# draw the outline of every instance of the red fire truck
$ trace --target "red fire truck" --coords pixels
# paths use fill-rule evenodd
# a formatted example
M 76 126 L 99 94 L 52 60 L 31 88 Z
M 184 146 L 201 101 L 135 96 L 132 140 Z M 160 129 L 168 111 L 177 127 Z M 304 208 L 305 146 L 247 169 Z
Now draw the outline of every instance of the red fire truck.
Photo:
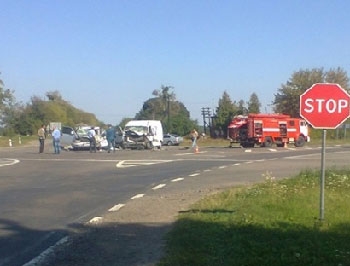
M 288 115 L 280 114 L 254 114 L 252 113 L 247 116 L 240 115 L 233 118 L 227 129 L 227 136 L 230 141 L 230 146 L 232 147 L 234 143 L 238 143 L 243 147 L 253 147 L 256 145 L 263 147 L 271 147 L 274 143 L 278 147 L 283 147 L 287 144 L 292 143 L 297 147 L 302 147 L 305 143 L 310 141 L 310 138 L 308 134 L 308 126 L 305 120 L 298 118 L 292 118 Z

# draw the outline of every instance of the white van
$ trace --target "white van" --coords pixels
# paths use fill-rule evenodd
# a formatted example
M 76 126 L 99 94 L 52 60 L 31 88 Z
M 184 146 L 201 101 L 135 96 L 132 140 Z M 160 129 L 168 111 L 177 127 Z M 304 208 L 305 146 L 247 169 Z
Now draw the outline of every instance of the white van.
M 122 146 L 125 148 L 138 148 L 136 149 L 145 148 L 159 148 L 160 150 L 163 140 L 163 130 L 162 126 L 161 121 L 157 120 L 132 120 L 125 124 L 123 140 Z

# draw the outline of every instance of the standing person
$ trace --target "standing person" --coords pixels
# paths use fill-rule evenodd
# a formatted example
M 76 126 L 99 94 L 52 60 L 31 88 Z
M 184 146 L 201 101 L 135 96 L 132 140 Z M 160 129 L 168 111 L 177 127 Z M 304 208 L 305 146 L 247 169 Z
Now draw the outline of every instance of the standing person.
M 196 148 L 197 144 L 196 143 L 198 136 L 198 132 L 194 129 L 193 129 L 190 134 L 191 139 L 192 143 L 192 148 Z
M 97 150 L 96 143 L 96 130 L 95 132 L 94 127 L 91 127 L 89 131 L 88 130 L 88 135 L 90 143 L 90 152 L 91 154 L 94 149 L 95 154 Z
M 107 130 L 106 131 L 106 136 L 108 143 L 108 152 L 109 154 L 112 148 L 113 148 L 113 152 L 115 152 L 115 140 L 116 132 L 114 128 L 113 129 L 112 125 L 109 125 Z
M 45 125 L 42 125 L 40 129 L 39 127 L 38 133 L 39 143 L 39 153 L 43 153 L 44 151 L 45 134 Z
M 61 131 L 56 127 L 54 127 L 54 129 L 52 133 L 52 138 L 54 149 L 54 153 L 56 154 L 60 154 L 60 147 Z

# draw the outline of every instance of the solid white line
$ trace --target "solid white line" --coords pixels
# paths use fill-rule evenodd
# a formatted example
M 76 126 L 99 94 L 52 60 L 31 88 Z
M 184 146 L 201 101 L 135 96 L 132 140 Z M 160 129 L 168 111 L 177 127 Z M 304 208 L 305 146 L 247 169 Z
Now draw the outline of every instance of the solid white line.
M 123 166 L 124 161 L 119 161 L 116 166 L 117 168 L 121 168 L 125 166 Z
M 147 165 L 145 166 L 152 165 L 162 163 L 172 162 L 174 160 L 122 160 L 121 162 L 120 160 L 116 166 L 118 168 L 123 168 L 135 166 L 142 165 Z
M 68 242 L 69 238 L 67 235 L 66 237 L 64 237 L 58 241 L 52 246 L 51 246 L 44 251 L 36 257 L 34 258 L 30 261 L 22 265 L 25 266 L 34 266 L 39 265 L 43 262 L 45 261 L 46 257 L 49 257 L 49 255 L 53 254 L 55 249 L 55 248 Z
M 194 154 L 192 153 L 177 153 L 179 154 L 175 154 L 175 156 L 187 155 Z
M 190 155 L 197 154 L 201 153 L 199 154 L 207 153 L 207 151 L 202 151 L 200 152 L 195 153 L 195 152 L 180 153 L 175 154 L 175 156 L 186 155 Z
M 16 164 L 20 162 L 20 161 L 16 159 L 4 158 L 6 160 L 11 160 L 11 162 L 0 164 L 0 167 L 4 166 L 8 166 Z
M 166 184 L 161 184 L 157 186 L 152 188 L 154 190 L 162 188 L 166 186 Z
M 107 211 L 114 212 L 120 210 L 121 208 L 125 206 L 125 204 L 118 204 L 116 205 L 115 205 L 111 208 Z

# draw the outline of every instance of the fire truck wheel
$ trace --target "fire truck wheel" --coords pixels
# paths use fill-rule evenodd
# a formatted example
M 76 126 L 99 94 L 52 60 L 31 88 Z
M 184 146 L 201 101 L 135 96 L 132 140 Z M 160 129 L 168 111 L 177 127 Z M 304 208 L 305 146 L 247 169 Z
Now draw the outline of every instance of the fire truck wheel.
M 305 142 L 305 138 L 303 136 L 299 136 L 297 140 L 295 142 L 295 147 L 300 147 L 304 146 Z
M 273 142 L 271 137 L 267 137 L 265 138 L 264 147 L 271 147 Z
M 248 143 L 244 142 L 240 143 L 240 144 L 243 148 L 247 148 L 248 147 Z

